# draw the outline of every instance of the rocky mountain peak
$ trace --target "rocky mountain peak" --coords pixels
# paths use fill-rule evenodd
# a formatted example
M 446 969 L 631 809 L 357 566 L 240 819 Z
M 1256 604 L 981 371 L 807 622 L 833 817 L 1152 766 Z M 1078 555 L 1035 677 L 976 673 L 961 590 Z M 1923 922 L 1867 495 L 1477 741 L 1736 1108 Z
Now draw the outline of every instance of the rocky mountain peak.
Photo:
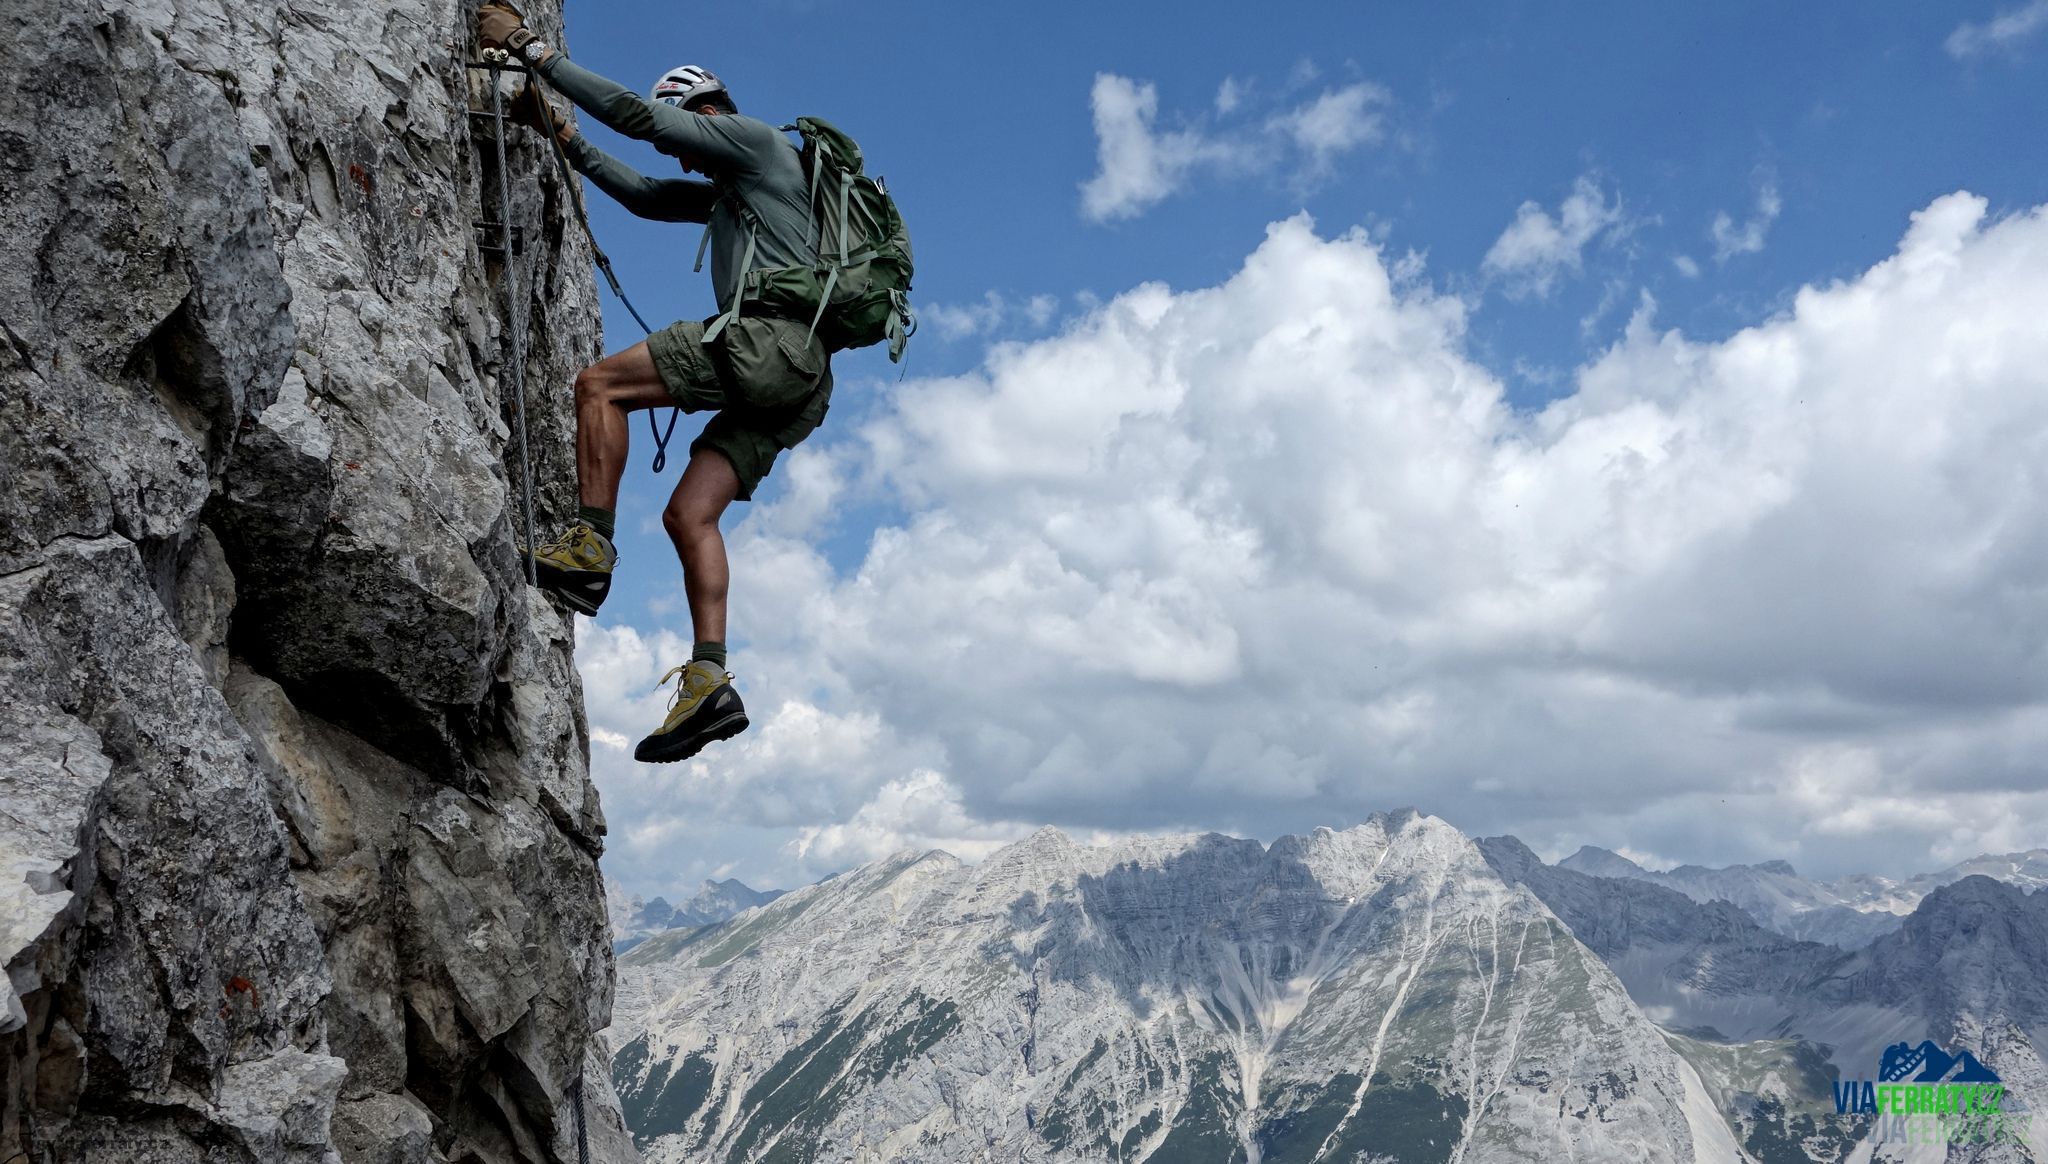
M 1644 875 L 1646 871 L 1637 863 L 1609 850 L 1585 844 L 1576 852 L 1559 863 L 1560 867 L 1594 876 L 1617 877 L 1636 877 Z
M 1781 859 L 1715 868 L 1691 863 L 1662 872 L 1650 871 L 1610 851 L 1587 845 L 1558 864 L 1557 868 L 1593 876 L 1639 880 L 1673 889 L 1701 903 L 1724 901 L 1736 905 L 1763 927 L 1795 939 L 1822 942 L 1855 951 L 1898 928 L 1899 923 L 1929 892 L 1974 873 L 1983 873 L 2010 884 L 2030 888 L 2048 885 L 2048 855 L 2041 851 L 1974 858 L 1944 870 L 1899 881 L 1871 874 L 1854 875 L 1823 882 L 1802 876 L 1792 864 Z
M 1952 1011 L 1960 1007 L 2048 1018 L 2048 983 L 2039 971 L 2048 965 L 2048 892 L 2030 892 L 1983 875 L 1972 875 L 1930 892 L 1896 932 L 1878 940 L 1868 950 L 1868 966 L 1860 978 L 1860 991 L 1873 998 L 1918 997 L 1934 1009 Z
M 1039 828 L 1024 839 L 998 850 L 997 856 L 1005 856 L 1011 859 L 1025 861 L 1058 860 L 1079 851 L 1080 846 L 1062 830 L 1054 826 L 1048 825 Z

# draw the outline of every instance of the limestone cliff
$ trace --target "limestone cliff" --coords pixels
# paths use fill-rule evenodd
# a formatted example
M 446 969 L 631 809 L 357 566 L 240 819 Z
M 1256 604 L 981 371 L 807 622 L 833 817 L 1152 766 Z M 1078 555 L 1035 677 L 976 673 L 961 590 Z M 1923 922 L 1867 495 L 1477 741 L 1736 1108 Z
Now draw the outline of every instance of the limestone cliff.
M 413 0 L 368 7 L 313 0 L 13 0 L 0 20 L 0 716 L 0 1162 L 503 1162 L 631 1159 L 603 1068 L 613 975 L 598 858 L 606 828 L 589 779 L 569 618 L 523 584 L 517 555 L 520 467 L 503 345 L 505 264 L 474 221 L 496 217 L 496 165 L 468 108 L 484 103 L 465 3 Z M 570 508 L 569 380 L 600 349 L 588 253 L 535 137 L 520 131 L 508 170 L 520 242 L 510 273 L 524 302 L 533 475 L 543 523 Z M 555 33 L 559 14 L 535 5 L 535 25 Z

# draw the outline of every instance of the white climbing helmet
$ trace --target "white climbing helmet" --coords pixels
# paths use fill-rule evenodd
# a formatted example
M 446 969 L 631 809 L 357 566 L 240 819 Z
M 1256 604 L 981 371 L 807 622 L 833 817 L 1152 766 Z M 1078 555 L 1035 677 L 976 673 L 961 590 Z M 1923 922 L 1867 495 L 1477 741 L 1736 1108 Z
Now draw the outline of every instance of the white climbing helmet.
M 725 85 L 710 71 L 696 65 L 683 65 L 667 71 L 654 86 L 650 94 L 651 100 L 686 109 L 692 108 L 707 98 L 716 98 L 729 109 L 737 113 L 737 107 Z

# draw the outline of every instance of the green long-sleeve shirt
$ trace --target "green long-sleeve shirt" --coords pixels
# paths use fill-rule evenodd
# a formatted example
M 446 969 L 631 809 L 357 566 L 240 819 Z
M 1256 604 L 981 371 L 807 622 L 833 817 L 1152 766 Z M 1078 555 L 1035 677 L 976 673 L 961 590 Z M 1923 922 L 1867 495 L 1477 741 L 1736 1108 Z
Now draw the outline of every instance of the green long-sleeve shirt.
M 742 198 L 760 222 L 753 269 L 814 265 L 818 262 L 816 230 L 799 155 L 786 136 L 765 122 L 738 114 L 702 115 L 644 99 L 615 82 L 583 69 L 558 52 L 537 68 L 541 76 L 598 121 L 627 136 L 649 142 L 666 155 L 690 159 L 711 181 L 647 177 L 576 134 L 566 151 L 573 166 L 635 215 L 656 220 L 709 224 L 711 273 L 720 311 L 729 310 L 750 232 L 737 200 Z

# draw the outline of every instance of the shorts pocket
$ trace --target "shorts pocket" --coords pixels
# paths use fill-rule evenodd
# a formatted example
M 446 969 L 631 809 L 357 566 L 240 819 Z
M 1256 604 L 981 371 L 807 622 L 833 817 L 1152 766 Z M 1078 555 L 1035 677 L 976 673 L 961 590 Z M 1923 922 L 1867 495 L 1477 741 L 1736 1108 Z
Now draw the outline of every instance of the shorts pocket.
M 718 341 L 731 372 L 733 392 L 745 407 L 762 410 L 779 410 L 796 404 L 817 387 L 825 363 L 821 346 L 804 343 L 804 325 L 778 319 L 744 316 L 730 324 Z
M 801 333 L 793 326 L 783 326 L 777 325 L 777 345 L 793 367 L 799 372 L 814 381 L 823 366 L 824 356 L 822 341 L 808 334 L 808 328 Z

